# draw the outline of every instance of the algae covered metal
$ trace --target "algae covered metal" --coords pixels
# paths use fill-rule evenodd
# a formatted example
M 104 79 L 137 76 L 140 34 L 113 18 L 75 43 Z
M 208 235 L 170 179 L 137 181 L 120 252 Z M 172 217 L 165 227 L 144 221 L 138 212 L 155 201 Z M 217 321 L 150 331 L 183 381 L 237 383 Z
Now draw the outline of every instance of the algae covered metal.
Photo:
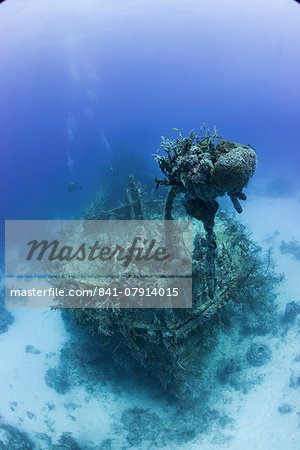
M 104 346 L 116 364 L 125 368 L 133 361 L 160 381 L 161 385 L 180 395 L 189 388 L 188 377 L 201 377 L 201 356 L 211 349 L 205 333 L 210 323 L 214 323 L 228 304 L 233 302 L 241 307 L 260 308 L 265 303 L 279 277 L 275 275 L 270 253 L 264 256 L 260 248 L 253 243 L 243 226 L 231 215 L 218 209 L 217 196 L 228 193 L 236 210 L 241 213 L 240 200 L 245 200 L 246 196 L 242 191 L 253 174 L 256 166 L 256 155 L 252 148 L 222 140 L 215 146 L 214 142 L 218 137 L 217 131 L 212 135 L 208 132 L 199 139 L 195 134 L 172 141 L 163 140 L 162 147 L 167 153 L 167 157 L 157 156 L 160 168 L 165 176 L 164 180 L 156 180 L 157 184 L 169 186 L 170 190 L 166 197 L 154 200 L 149 198 L 131 175 L 126 193 L 126 203 L 118 208 L 106 210 L 93 203 L 85 212 L 84 219 L 92 220 L 131 220 L 184 219 L 192 216 L 193 225 L 192 266 L 192 308 L 127 308 L 71 309 L 71 314 L 75 322 L 87 327 L 90 332 L 98 336 L 100 344 Z M 90 286 L 89 280 L 77 280 L 78 286 Z M 65 281 L 54 279 L 52 284 L 61 285 Z

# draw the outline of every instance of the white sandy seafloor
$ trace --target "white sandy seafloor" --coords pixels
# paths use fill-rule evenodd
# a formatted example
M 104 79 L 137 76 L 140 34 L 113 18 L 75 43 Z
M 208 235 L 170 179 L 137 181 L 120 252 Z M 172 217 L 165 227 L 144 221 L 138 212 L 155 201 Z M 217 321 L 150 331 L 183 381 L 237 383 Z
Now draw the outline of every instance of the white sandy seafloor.
M 227 405 L 227 396 L 220 400 L 220 404 L 224 403 L 224 411 L 235 420 L 233 428 L 229 432 L 224 431 L 224 438 L 229 437 L 228 442 L 216 446 L 218 429 L 213 438 L 209 436 L 204 440 L 190 444 L 184 448 L 209 450 L 216 448 L 228 448 L 232 450 L 248 449 L 263 450 L 298 450 L 300 446 L 300 389 L 296 390 L 290 387 L 290 376 L 300 376 L 300 362 L 295 361 L 296 357 L 300 355 L 300 324 L 298 321 L 282 339 L 270 337 L 268 342 L 274 352 L 271 361 L 261 369 L 265 374 L 264 382 L 254 387 L 246 396 L 239 392 L 230 392 L 230 404 Z M 248 199 L 243 214 L 238 218 L 252 233 L 252 238 L 267 250 L 271 245 L 274 250 L 274 258 L 279 272 L 284 273 L 285 279 L 279 290 L 279 295 L 276 300 L 280 311 L 284 313 L 286 302 L 294 301 L 300 302 L 300 262 L 291 255 L 281 253 L 279 247 L 282 240 L 289 241 L 294 238 L 300 242 L 300 202 L 298 198 L 290 199 L 285 198 L 277 199 L 262 197 Z M 292 408 L 292 412 L 282 415 L 278 410 L 278 406 L 288 403 Z
M 135 388 L 129 384 L 119 385 L 104 380 L 91 392 L 79 385 L 62 395 L 46 385 L 44 377 L 48 368 L 58 365 L 60 350 L 69 339 L 59 312 L 39 309 L 13 309 L 15 320 L 6 333 L 0 334 L 0 418 L 2 422 L 9 424 L 28 434 L 38 449 L 54 448 L 62 434 L 68 432 L 83 449 L 157 448 L 147 441 L 131 448 L 126 439 L 126 433 L 120 420 L 121 412 L 127 408 L 139 407 L 164 416 L 168 413 L 166 403 L 157 401 L 157 390 L 153 396 L 150 389 Z M 217 425 L 206 435 L 201 434 L 187 444 L 169 444 L 168 449 L 213 449 L 298 450 L 300 446 L 300 387 L 294 388 L 289 385 L 292 376 L 300 377 L 300 361 L 295 360 L 300 354 L 300 315 L 297 322 L 279 337 L 263 336 L 273 350 L 272 360 L 257 370 L 265 375 L 263 382 L 256 385 L 246 394 L 224 386 L 214 407 L 234 420 L 229 426 L 221 428 Z M 278 271 L 285 273 L 285 280 L 280 289 L 280 294 L 276 299 L 280 311 L 284 313 L 286 303 L 293 300 L 300 301 L 300 262 L 290 254 L 282 254 L 279 249 L 282 240 L 288 241 L 293 238 L 300 242 L 300 204 L 298 199 L 275 199 L 263 197 L 252 198 L 248 200 L 243 213 L 239 218 L 253 233 L 253 239 L 266 249 L 272 244 Z M 291 412 L 282 415 L 277 409 L 284 404 L 291 405 Z M 25 353 L 26 345 L 31 345 L 41 353 Z M 66 444 L 56 448 L 73 448 Z

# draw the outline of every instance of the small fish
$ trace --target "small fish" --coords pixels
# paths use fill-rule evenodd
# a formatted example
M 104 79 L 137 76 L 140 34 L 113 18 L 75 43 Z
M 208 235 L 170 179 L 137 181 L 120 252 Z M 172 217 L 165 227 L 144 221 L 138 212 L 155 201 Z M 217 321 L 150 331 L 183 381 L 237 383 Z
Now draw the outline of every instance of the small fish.
M 70 182 L 68 186 L 68 188 L 69 192 L 73 192 L 78 190 L 82 190 L 82 186 L 78 183 L 80 182 Z
M 180 131 L 178 128 L 174 127 L 173 126 L 172 130 L 179 131 Z
M 254 150 L 256 149 L 250 144 L 248 144 L 248 148 L 249 147 Z M 300 1 L 300 0 L 299 0 L 299 1 Z

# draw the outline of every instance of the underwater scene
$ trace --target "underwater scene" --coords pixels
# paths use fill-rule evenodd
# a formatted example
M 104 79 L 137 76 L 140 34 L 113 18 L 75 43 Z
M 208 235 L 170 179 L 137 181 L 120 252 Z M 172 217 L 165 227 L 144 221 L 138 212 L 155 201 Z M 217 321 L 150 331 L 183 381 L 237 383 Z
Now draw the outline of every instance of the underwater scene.
M 0 450 L 147 450 L 300 450 L 300 85 L 300 2 L 295 0 L 73 0 L 1 0 L 0 5 L 0 134 L 1 140 L 0 217 Z

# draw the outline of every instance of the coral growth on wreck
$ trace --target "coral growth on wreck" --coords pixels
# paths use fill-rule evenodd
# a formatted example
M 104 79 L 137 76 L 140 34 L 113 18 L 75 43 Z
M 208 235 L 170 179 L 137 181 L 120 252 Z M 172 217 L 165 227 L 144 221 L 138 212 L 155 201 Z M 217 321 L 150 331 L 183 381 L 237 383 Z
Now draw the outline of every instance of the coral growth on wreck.
M 157 187 L 161 184 L 170 187 L 165 206 L 165 220 L 172 220 L 172 208 L 174 200 L 177 194 L 181 193 L 185 195 L 184 206 L 187 214 L 203 222 L 206 234 L 207 244 L 207 265 L 209 269 L 209 296 L 213 298 L 216 285 L 215 272 L 215 249 L 217 244 L 214 230 L 215 218 L 219 205 L 216 198 L 227 193 L 230 197 L 234 207 L 239 214 L 243 211 L 239 200 L 246 200 L 246 196 L 243 190 L 255 172 L 257 160 L 254 150 L 248 146 L 221 139 L 216 146 L 215 141 L 221 138 L 216 129 L 211 133 L 208 127 L 202 124 L 199 137 L 193 130 L 188 137 L 183 137 L 181 132 L 178 139 L 171 140 L 163 138 L 160 149 L 166 153 L 162 156 L 154 155 L 165 178 L 160 180 L 156 179 Z
M 193 211 L 199 208 L 199 217 L 193 214 L 192 216 L 203 220 L 203 214 L 207 215 L 211 208 L 212 212 L 218 209 L 216 198 L 227 193 L 230 197 L 237 212 L 243 212 L 239 200 L 246 200 L 246 195 L 242 192 L 255 172 L 257 161 L 256 154 L 251 147 L 221 139 L 216 145 L 216 140 L 221 138 L 215 128 L 212 133 L 206 125 L 202 125 L 199 137 L 193 130 L 188 137 L 183 137 L 181 132 L 179 138 L 173 140 L 162 138 L 160 150 L 164 151 L 165 155 L 155 155 L 157 161 L 161 170 L 164 175 L 164 179 L 156 179 L 157 186 L 162 185 L 171 187 L 165 213 L 166 220 L 171 218 L 172 199 L 179 193 L 185 193 L 187 205 L 195 205 Z M 201 209 L 208 210 L 202 213 Z M 203 202 L 197 202 L 198 199 Z
M 181 395 L 190 389 L 190 377 L 201 378 L 203 374 L 203 366 L 205 358 L 212 350 L 216 344 L 218 329 L 223 326 L 236 327 L 236 320 L 245 321 L 246 328 L 251 329 L 250 319 L 258 311 L 258 317 L 267 317 L 272 303 L 274 287 L 281 279 L 274 273 L 274 267 L 270 253 L 263 255 L 260 248 L 251 240 L 244 227 L 225 211 L 219 211 L 216 216 L 214 229 L 217 245 L 215 251 L 215 287 L 213 297 L 209 296 L 210 280 L 210 272 L 207 262 L 207 241 L 204 227 L 201 221 L 193 219 L 194 240 L 193 245 L 193 307 L 187 309 L 157 308 L 153 309 L 87 308 L 78 308 L 70 310 L 74 322 L 84 326 L 97 337 L 114 362 L 124 370 L 133 362 L 159 380 L 164 388 Z M 141 194 L 132 176 L 129 181 L 126 204 L 113 210 L 101 210 L 98 215 L 93 212 L 101 220 L 142 218 L 148 221 L 163 217 L 165 200 L 147 200 L 145 193 Z M 95 287 L 89 279 L 71 279 L 72 287 L 89 289 Z M 174 218 L 181 219 L 185 216 L 185 207 L 178 199 L 174 200 Z M 53 277 L 50 282 L 57 287 L 64 287 L 68 280 Z M 241 311 L 240 315 L 231 311 Z

